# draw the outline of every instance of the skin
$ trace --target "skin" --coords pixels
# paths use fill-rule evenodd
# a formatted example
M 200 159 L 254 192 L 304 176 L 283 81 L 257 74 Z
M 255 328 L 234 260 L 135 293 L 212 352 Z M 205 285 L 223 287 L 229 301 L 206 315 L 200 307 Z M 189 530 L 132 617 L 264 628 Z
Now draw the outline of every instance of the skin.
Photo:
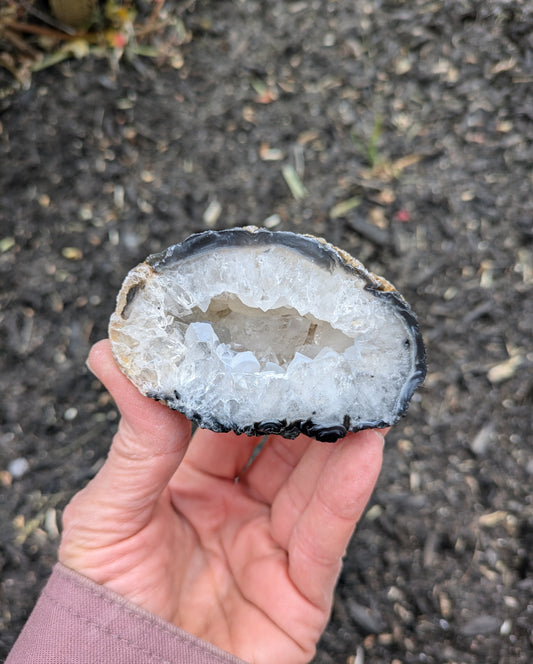
M 271 435 L 251 465 L 248 460 L 260 439 L 198 430 L 191 440 L 190 423 L 180 414 L 141 395 L 117 368 L 111 354 L 107 339 L 93 346 L 87 365 L 111 393 L 122 416 L 107 459 L 97 476 L 73 498 L 64 513 L 64 524 L 59 561 L 167 621 L 251 663 L 299 664 L 310 661 L 330 614 L 333 592 L 346 546 L 374 488 L 381 467 L 384 433 L 374 430 L 351 434 L 334 444 L 319 443 L 302 435 L 294 441 Z

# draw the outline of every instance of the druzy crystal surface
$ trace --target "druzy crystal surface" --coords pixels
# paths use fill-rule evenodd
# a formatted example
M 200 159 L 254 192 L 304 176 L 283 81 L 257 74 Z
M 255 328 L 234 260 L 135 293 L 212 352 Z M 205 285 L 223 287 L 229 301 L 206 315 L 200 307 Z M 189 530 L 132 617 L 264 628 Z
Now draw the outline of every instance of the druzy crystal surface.
M 131 271 L 125 281 L 109 325 L 114 356 L 123 371 L 142 393 L 162 401 L 204 426 L 217 431 L 237 430 L 253 434 L 275 431 L 292 438 L 301 431 L 325 440 L 334 440 L 350 430 L 393 424 L 404 411 L 416 385 L 424 378 L 423 348 L 414 317 L 401 297 L 385 281 L 374 278 L 357 262 L 318 239 L 253 229 L 234 229 L 205 235 L 210 237 L 169 248 Z

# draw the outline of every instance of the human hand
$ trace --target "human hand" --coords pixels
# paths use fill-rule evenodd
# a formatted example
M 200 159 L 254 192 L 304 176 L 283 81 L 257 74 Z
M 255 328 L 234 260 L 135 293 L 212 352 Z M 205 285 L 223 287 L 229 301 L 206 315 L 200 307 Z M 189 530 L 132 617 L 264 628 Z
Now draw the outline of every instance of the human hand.
M 381 467 L 383 436 L 378 430 L 349 434 L 335 444 L 319 443 L 302 435 L 293 441 L 270 435 L 256 459 L 249 465 L 250 456 L 260 439 L 198 430 L 190 441 L 190 424 L 184 416 L 141 395 L 115 365 L 108 341 L 101 341 L 90 350 L 89 366 L 114 397 L 122 417 L 107 459 L 97 476 L 66 506 L 59 558 L 63 564 L 107 587 L 150 612 L 248 662 L 294 664 L 310 661 L 329 616 L 333 592 L 346 546 L 375 485 Z

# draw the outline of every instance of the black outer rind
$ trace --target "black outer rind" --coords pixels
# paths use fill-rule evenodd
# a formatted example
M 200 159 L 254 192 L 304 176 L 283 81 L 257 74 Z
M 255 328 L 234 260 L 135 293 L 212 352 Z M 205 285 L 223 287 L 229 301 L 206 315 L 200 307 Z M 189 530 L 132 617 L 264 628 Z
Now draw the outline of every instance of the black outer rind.
M 228 247 L 243 247 L 273 245 L 277 246 L 281 245 L 295 250 L 331 272 L 336 266 L 345 266 L 344 262 L 336 251 L 330 246 L 310 237 L 285 231 L 269 231 L 265 229 L 259 229 L 252 231 L 243 228 L 234 228 L 218 231 L 207 231 L 191 235 L 181 243 L 170 247 L 164 251 L 150 256 L 144 261 L 151 266 L 156 272 L 168 267 L 186 258 L 213 250 Z M 366 277 L 362 272 L 360 276 Z
M 417 387 L 424 381 L 427 372 L 426 353 L 421 332 L 415 315 L 405 300 L 401 297 L 397 291 L 383 291 L 379 290 L 374 293 L 378 297 L 386 299 L 392 302 L 398 313 L 405 321 L 413 335 L 416 347 L 415 354 L 415 369 L 410 378 L 403 387 L 399 397 L 396 411 L 397 415 L 396 420 L 388 424 L 393 424 L 404 415 L 407 410 L 412 396 Z M 371 291 L 374 289 L 366 287 L 367 290 Z
M 238 434 L 244 433 L 251 436 L 276 434 L 288 438 L 294 438 L 302 433 L 323 442 L 333 442 L 344 437 L 347 433 L 372 428 L 385 428 L 395 423 L 405 414 L 414 391 L 424 380 L 426 373 L 426 355 L 423 341 L 416 317 L 408 304 L 397 291 L 387 289 L 365 269 L 349 263 L 330 245 L 315 238 L 283 231 L 274 232 L 263 229 L 234 228 L 220 231 L 208 231 L 192 235 L 181 243 L 170 247 L 161 253 L 150 255 L 145 262 L 156 272 L 160 272 L 187 258 L 219 248 L 273 245 L 285 246 L 298 252 L 330 272 L 339 267 L 356 274 L 365 281 L 365 289 L 376 297 L 386 299 L 411 331 L 415 345 L 415 369 L 403 387 L 398 399 L 395 417 L 389 423 L 382 420 L 350 422 L 348 415 L 342 424 L 327 425 L 311 420 L 282 421 L 278 420 L 255 422 L 248 425 L 236 424 L 227 426 L 215 420 L 204 418 L 197 412 L 193 412 L 180 402 L 179 394 L 170 396 L 153 394 L 149 396 L 182 413 L 201 427 L 217 432 L 233 431 Z
M 386 423 L 382 420 L 369 422 L 358 422 L 350 426 L 349 418 L 345 417 L 344 423 L 336 425 L 326 425 L 314 422 L 310 419 L 290 421 L 284 420 L 273 420 L 257 422 L 245 426 L 234 424 L 227 426 L 216 420 L 205 420 L 198 412 L 189 410 L 179 405 L 173 397 L 167 397 L 151 393 L 146 396 L 164 404 L 170 408 L 182 413 L 201 428 L 205 428 L 217 433 L 227 433 L 231 431 L 237 434 L 245 434 L 249 436 L 278 435 L 292 440 L 302 433 L 321 442 L 335 442 L 339 439 L 345 437 L 349 431 L 353 432 L 373 428 L 386 428 L 395 422 Z

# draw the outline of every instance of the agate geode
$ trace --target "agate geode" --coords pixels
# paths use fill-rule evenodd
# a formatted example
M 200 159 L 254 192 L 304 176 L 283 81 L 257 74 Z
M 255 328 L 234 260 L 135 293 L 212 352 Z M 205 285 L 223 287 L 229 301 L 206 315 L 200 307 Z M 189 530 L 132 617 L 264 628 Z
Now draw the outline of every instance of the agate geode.
M 366 270 L 360 262 L 324 241 L 314 237 L 247 227 L 198 233 L 158 254 L 152 255 L 128 273 L 117 299 L 117 307 L 110 320 L 109 334 L 116 363 L 141 392 L 181 412 L 201 426 L 219 432 L 233 431 L 255 435 L 275 433 L 292 439 L 302 432 L 321 441 L 334 441 L 351 431 L 392 425 L 405 413 L 414 390 L 425 377 L 425 352 L 417 321 L 408 304 L 390 283 Z

